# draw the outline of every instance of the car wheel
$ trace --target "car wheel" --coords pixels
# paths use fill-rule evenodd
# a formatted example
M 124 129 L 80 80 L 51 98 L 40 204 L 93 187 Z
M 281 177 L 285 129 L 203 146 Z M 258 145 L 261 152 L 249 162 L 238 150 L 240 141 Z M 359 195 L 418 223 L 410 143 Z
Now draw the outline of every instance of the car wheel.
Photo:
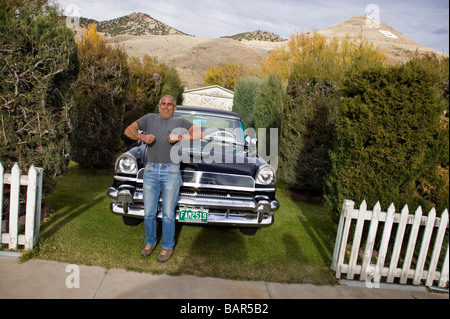
M 251 228 L 249 227 L 245 227 L 247 228 L 241 228 L 239 229 L 241 233 L 241 234 L 249 236 L 254 236 L 256 233 L 258 229 L 258 228 L 251 227 Z
M 122 216 L 124 224 L 128 226 L 137 226 L 143 222 L 143 220 L 135 218 L 125 217 L 127 216 Z

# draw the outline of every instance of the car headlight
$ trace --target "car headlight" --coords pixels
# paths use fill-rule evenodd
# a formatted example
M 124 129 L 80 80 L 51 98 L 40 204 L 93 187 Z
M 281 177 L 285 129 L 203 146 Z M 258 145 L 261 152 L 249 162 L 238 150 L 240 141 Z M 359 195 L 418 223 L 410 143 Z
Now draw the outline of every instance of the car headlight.
M 276 183 L 276 175 L 274 169 L 269 165 L 264 165 L 259 168 L 259 169 L 256 175 L 256 182 L 260 184 L 267 185 Z
M 117 159 L 116 164 L 116 173 L 135 174 L 137 173 L 138 169 L 137 163 L 135 159 L 132 155 L 126 153 L 124 154 L 123 154 Z

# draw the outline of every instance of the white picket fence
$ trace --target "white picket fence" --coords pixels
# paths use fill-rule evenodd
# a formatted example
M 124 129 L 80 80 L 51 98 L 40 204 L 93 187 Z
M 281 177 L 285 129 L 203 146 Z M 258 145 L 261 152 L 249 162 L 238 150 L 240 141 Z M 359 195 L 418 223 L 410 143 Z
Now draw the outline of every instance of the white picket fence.
M 24 250 L 28 251 L 33 249 L 39 238 L 41 210 L 43 168 L 37 168 L 33 165 L 29 168 L 28 175 L 21 175 L 21 171 L 17 162 L 13 167 L 10 174 L 5 174 L 3 166 L 0 161 L 0 224 L 1 244 L 8 244 L 8 249 L 13 250 L 17 250 L 19 245 L 24 246 Z M 25 229 L 24 234 L 19 234 L 19 206 L 20 186 L 27 186 L 26 201 Z M 4 184 L 10 184 L 9 226 L 8 232 L 2 232 Z
M 366 200 L 361 204 L 359 209 L 354 209 L 355 203 L 350 200 L 345 200 L 340 218 L 331 268 L 336 272 L 336 278 L 340 279 L 342 274 L 346 274 L 346 279 L 353 280 L 357 274 L 361 281 L 377 283 L 384 282 L 393 284 L 396 277 L 399 284 L 408 284 L 408 280 L 412 279 L 412 285 L 420 285 L 424 279 L 427 287 L 436 286 L 443 288 L 448 287 L 449 271 L 448 209 L 444 210 L 440 217 L 436 217 L 436 210 L 432 208 L 427 217 L 422 215 L 422 207 L 418 208 L 414 215 L 410 215 L 407 204 L 400 213 L 395 213 L 395 208 L 392 203 L 386 212 L 382 212 L 379 202 L 375 205 L 372 211 L 367 210 Z M 393 231 L 396 227 L 395 240 Z M 440 271 L 436 268 L 440 265 Z M 445 256 L 443 249 L 446 249 Z

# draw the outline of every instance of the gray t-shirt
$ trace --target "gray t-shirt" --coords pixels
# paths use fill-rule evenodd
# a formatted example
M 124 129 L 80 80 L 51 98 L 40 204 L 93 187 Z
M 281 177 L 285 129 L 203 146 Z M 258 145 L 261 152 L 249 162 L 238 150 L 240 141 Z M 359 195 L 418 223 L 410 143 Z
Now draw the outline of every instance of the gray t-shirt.
M 167 119 L 165 118 L 161 118 L 159 114 L 149 113 L 136 121 L 140 130 L 144 131 L 147 134 L 151 134 L 155 136 L 155 142 L 147 147 L 147 161 L 153 163 L 174 163 L 170 157 L 170 152 L 174 144 L 170 144 L 168 140 L 169 134 L 186 134 L 189 129 L 192 125 L 190 121 L 184 118 L 176 116 Z

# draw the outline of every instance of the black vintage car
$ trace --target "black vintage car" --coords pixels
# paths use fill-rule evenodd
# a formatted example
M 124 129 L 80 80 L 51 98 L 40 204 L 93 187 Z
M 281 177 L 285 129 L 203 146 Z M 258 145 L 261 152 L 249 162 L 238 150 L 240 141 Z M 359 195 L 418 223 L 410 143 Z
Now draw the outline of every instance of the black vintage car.
M 184 117 L 204 130 L 203 140 L 177 143 L 175 151 L 181 159 L 181 172 L 183 181 L 176 213 L 177 222 L 182 223 L 231 226 L 239 228 L 243 234 L 252 235 L 260 228 L 271 226 L 274 221 L 274 213 L 279 207 L 279 203 L 276 199 L 276 177 L 274 168 L 256 154 L 256 138 L 245 137 L 241 117 L 235 113 L 210 109 L 179 106 L 174 115 Z M 138 225 L 144 219 L 143 192 L 143 177 L 147 151 L 146 144 L 140 142 L 137 146 L 119 156 L 115 165 L 114 184 L 106 191 L 111 201 L 111 211 L 115 214 L 122 215 L 125 225 Z

